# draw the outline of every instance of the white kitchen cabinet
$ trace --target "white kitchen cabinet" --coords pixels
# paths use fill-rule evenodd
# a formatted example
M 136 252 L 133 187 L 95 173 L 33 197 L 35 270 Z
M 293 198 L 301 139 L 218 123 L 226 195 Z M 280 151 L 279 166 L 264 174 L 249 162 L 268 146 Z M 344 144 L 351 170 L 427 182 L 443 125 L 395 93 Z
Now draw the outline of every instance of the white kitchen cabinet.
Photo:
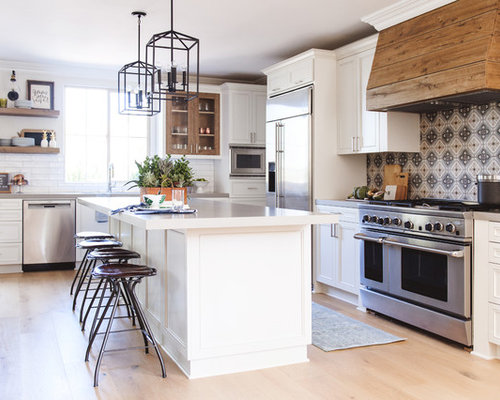
M 22 239 L 22 199 L 0 199 L 0 273 L 22 272 L 22 250 L 23 246 Z
M 316 227 L 315 244 L 315 255 L 314 260 L 316 281 L 331 288 L 340 289 L 335 291 L 326 290 L 327 293 L 351 301 L 356 300 L 359 293 L 359 242 L 353 238 L 354 234 L 358 232 L 359 227 L 358 218 L 358 210 L 354 208 L 350 208 L 322 206 L 317 206 L 318 212 L 339 213 L 339 223 L 330 225 L 319 225 Z M 342 296 L 342 292 L 346 292 L 356 296 L 356 297 L 348 297 Z
M 256 198 L 265 198 L 266 192 L 266 184 L 265 179 L 230 179 L 230 197 L 240 197 L 247 198 L 251 197 Z
M 265 145 L 265 123 L 266 101 L 266 87 L 262 85 L 252 85 L 227 83 L 221 86 L 223 95 L 227 97 L 223 104 L 225 105 L 223 112 L 228 120 L 228 127 L 229 143 L 236 144 L 260 144 Z
M 312 53 L 304 53 L 302 58 L 295 59 L 291 62 L 286 61 L 286 64 L 280 64 L 273 66 L 273 71 L 267 70 L 263 71 L 268 75 L 267 95 L 270 96 L 291 90 L 314 82 L 314 58 Z
M 375 112 L 366 110 L 366 91 L 375 52 L 377 35 L 372 37 L 353 43 L 336 50 L 337 58 L 337 106 L 338 154 L 353 154 L 395 151 L 402 152 L 416 152 L 420 151 L 419 114 L 399 112 Z

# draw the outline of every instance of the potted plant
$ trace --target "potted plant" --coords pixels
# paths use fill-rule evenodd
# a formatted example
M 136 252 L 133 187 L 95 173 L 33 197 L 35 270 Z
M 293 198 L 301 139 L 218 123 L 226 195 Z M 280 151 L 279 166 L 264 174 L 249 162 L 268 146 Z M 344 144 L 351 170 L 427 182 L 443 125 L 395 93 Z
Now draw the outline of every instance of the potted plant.
M 137 178 L 126 183 L 125 185 L 132 184 L 128 189 L 139 187 L 140 191 L 141 201 L 143 201 L 143 194 L 165 194 L 165 200 L 171 200 L 172 196 L 171 191 L 174 187 L 184 189 L 185 202 L 187 202 L 187 186 L 191 185 L 193 178 L 193 173 L 192 169 L 189 165 L 189 161 L 183 157 L 179 159 L 173 160 L 170 154 L 167 154 L 163 159 L 157 155 L 150 157 L 148 155 L 142 163 L 135 161 L 138 169 Z

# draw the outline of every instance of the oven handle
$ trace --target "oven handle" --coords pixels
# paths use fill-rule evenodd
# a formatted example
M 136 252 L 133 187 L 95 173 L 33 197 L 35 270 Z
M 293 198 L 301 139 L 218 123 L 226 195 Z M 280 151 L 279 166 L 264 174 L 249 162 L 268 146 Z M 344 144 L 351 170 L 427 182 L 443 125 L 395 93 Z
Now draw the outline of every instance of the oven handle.
M 383 244 L 385 240 L 385 238 L 381 237 L 379 238 L 371 237 L 363 233 L 357 233 L 352 236 L 356 239 L 365 241 L 374 242 L 381 244 Z
M 464 250 L 455 250 L 449 251 L 431 248 L 423 246 L 403 243 L 393 240 L 389 239 L 385 239 L 382 243 L 389 245 L 393 245 L 407 248 L 417 250 L 425 251 L 457 258 L 464 258 Z

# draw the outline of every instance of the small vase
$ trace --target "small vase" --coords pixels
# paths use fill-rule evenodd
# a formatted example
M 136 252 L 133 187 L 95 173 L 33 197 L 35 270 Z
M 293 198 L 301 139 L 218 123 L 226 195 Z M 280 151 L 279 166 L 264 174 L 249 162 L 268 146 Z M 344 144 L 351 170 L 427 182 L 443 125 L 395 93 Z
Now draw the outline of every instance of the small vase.
M 48 143 L 46 131 L 45 133 L 44 131 L 40 145 L 42 148 L 46 148 L 48 147 Z
M 49 145 L 49 147 L 54 148 L 58 147 L 57 146 L 56 137 L 55 132 L 52 132 L 51 135 Z

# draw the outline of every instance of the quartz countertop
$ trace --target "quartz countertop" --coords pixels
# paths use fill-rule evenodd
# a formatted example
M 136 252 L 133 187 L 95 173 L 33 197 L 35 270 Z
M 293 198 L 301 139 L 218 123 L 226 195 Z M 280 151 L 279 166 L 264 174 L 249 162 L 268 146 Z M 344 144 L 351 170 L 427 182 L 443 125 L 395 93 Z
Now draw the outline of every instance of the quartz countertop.
M 337 200 L 333 199 L 334 200 L 326 199 L 318 199 L 314 202 L 318 207 L 319 205 L 326 206 L 346 207 L 351 208 L 358 208 L 360 204 L 364 204 L 367 203 L 363 200 L 351 200 L 341 199 Z
M 500 222 L 500 209 L 499 212 L 494 212 L 474 211 L 473 214 L 473 219 L 490 221 L 495 222 Z
M 264 226 L 281 226 L 337 223 L 339 219 L 338 214 L 326 214 L 297 210 L 230 203 L 207 199 L 191 198 L 189 202 L 189 207 L 197 209 L 197 214 L 170 214 L 136 215 L 127 211 L 114 215 L 117 219 L 148 230 L 218 228 Z M 139 197 L 78 197 L 78 203 L 104 213 L 109 214 L 113 210 L 139 203 Z
M 129 192 L 111 193 L 112 194 L 104 193 L 31 193 L 6 193 L 0 194 L 0 199 L 58 199 L 69 198 L 86 197 L 90 196 L 94 197 L 130 197 L 134 195 Z M 229 193 L 205 193 L 189 193 L 188 196 L 192 198 L 224 198 L 229 197 Z

